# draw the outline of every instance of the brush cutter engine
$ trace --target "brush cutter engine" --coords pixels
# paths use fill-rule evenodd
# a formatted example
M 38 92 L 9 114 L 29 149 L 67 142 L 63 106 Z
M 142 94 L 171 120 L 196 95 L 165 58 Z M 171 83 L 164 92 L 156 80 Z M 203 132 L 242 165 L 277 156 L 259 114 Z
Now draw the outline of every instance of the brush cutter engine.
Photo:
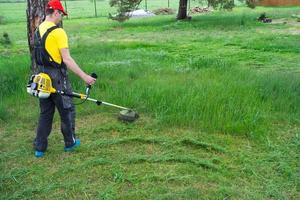
M 33 75 L 31 76 L 27 85 L 27 93 L 36 97 L 44 99 L 49 97 L 51 94 L 56 92 L 56 89 L 52 87 L 52 83 L 51 79 L 48 74 L 44 73 L 38 73 L 40 74 Z

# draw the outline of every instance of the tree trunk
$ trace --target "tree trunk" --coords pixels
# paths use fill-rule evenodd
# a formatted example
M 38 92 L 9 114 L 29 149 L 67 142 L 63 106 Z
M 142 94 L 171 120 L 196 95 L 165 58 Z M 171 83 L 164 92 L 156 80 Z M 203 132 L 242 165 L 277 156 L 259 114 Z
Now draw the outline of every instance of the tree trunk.
M 31 68 L 32 72 L 36 72 L 37 71 L 37 67 L 33 56 L 34 38 L 34 32 L 37 27 L 41 24 L 45 17 L 45 8 L 47 4 L 48 0 L 27 0 L 27 8 L 26 12 L 27 16 L 27 30 L 28 42 L 29 50 L 31 57 Z
M 179 20 L 186 19 L 187 17 L 187 8 L 188 0 L 180 0 L 179 4 L 179 8 L 177 18 Z

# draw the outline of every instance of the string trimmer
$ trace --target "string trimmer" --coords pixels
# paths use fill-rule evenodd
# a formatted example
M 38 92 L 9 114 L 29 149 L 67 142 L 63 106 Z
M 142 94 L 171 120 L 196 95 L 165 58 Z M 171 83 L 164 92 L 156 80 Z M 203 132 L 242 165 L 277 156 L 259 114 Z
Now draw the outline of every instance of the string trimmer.
M 32 75 L 27 85 L 27 92 L 32 95 L 39 98 L 47 98 L 52 94 L 56 93 L 57 94 L 73 97 L 81 99 L 85 101 L 91 101 L 97 104 L 98 105 L 105 105 L 117 108 L 122 109 L 119 113 L 119 114 L 118 118 L 123 121 L 126 122 L 131 122 L 135 121 L 139 117 L 138 113 L 129 108 L 128 108 L 114 104 L 99 100 L 95 99 L 89 97 L 91 86 L 89 85 L 87 86 L 86 93 L 84 94 L 74 92 L 70 93 L 67 93 L 63 91 L 56 90 L 56 89 L 52 87 L 52 83 L 51 79 L 48 74 L 42 73 L 40 73 L 36 75 Z M 97 75 L 94 73 L 90 75 L 93 77 L 97 79 Z

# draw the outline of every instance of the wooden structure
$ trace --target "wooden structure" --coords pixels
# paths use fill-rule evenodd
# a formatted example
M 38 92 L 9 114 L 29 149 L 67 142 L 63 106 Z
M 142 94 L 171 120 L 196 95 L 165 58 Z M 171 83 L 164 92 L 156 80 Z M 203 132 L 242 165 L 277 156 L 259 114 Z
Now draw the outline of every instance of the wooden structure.
M 300 0 L 259 0 L 257 4 L 257 5 L 264 6 L 291 6 L 300 5 Z

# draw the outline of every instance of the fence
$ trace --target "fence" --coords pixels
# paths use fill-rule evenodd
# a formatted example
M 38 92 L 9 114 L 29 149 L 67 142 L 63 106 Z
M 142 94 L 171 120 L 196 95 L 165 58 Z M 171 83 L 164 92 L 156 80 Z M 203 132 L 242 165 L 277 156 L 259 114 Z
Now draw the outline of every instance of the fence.
M 116 9 L 109 6 L 109 0 L 60 0 L 69 14 L 69 19 L 79 18 L 94 17 L 108 17 L 108 13 L 115 13 Z M 6 21 L 12 22 L 12 21 L 16 22 L 17 21 L 26 21 L 25 14 L 27 4 L 27 0 L 0 0 L 0 16 L 4 16 Z M 143 0 L 138 8 L 152 11 L 156 9 L 163 8 L 170 8 L 177 12 L 179 5 L 179 0 Z M 192 8 L 196 6 L 201 6 L 197 0 L 188 0 L 189 4 L 188 3 L 188 8 Z
M 110 13 L 114 13 L 117 9 L 109 7 L 109 0 L 97 0 L 99 1 L 91 0 L 68 1 L 64 0 L 63 3 L 65 7 L 70 14 L 70 18 L 87 17 L 107 17 L 109 12 Z M 139 6 L 139 9 L 149 10 L 152 11 L 156 9 L 163 8 L 169 8 L 173 9 L 177 11 L 179 4 L 179 0 L 143 0 Z M 200 6 L 198 2 L 194 0 L 189 0 L 189 5 L 188 3 L 189 8 L 196 6 Z

